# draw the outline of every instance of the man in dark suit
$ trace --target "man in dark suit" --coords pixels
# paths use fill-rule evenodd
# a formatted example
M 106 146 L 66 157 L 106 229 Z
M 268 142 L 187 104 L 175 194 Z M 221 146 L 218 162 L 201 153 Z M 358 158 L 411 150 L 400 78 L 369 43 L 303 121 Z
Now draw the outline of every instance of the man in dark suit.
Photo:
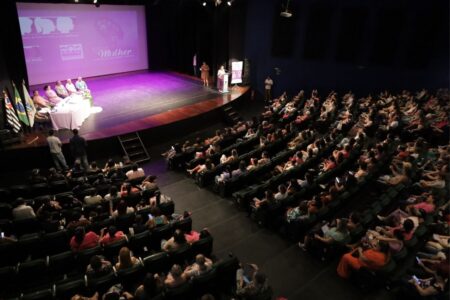
M 72 132 L 73 132 L 73 136 L 70 140 L 70 146 L 73 158 L 76 160 L 79 159 L 84 169 L 87 170 L 89 169 L 89 165 L 88 162 L 86 149 L 87 145 L 86 140 L 82 137 L 79 136 L 78 131 L 77 129 L 73 129 Z

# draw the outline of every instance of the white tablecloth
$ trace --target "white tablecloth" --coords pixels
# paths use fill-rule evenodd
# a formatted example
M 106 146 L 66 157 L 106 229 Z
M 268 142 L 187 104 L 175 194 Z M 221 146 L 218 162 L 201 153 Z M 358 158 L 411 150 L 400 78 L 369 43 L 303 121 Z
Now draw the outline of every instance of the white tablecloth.
M 76 129 L 80 128 L 85 119 L 89 117 L 90 113 L 90 102 L 79 95 L 71 95 L 59 103 L 49 112 L 50 120 L 51 120 L 53 129 L 57 130 L 62 129 Z

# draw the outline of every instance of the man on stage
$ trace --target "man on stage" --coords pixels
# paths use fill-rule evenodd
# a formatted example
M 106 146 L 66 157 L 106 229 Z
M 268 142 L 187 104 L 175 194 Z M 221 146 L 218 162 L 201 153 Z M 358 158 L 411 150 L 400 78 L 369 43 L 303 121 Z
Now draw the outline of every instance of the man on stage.
M 52 89 L 50 85 L 46 85 L 44 88 L 45 92 L 45 94 L 47 97 L 50 103 L 51 103 L 54 105 L 58 104 L 59 102 L 63 100 L 63 99 L 58 96 L 56 92 Z
M 65 86 L 70 95 L 75 94 L 79 94 L 75 86 L 72 82 L 71 79 L 67 79 Z
M 217 83 L 217 87 L 219 91 L 223 91 L 224 88 L 223 83 L 224 76 L 226 73 L 226 69 L 225 71 L 224 65 L 221 65 L 217 73 L 217 79 L 218 77 Z
M 56 83 L 55 88 L 55 90 L 58 96 L 62 98 L 65 98 L 69 96 L 69 94 L 68 92 L 62 83 L 58 80 Z
M 269 75 L 265 80 L 264 85 L 265 83 L 265 101 L 268 102 L 271 100 L 271 92 L 273 84 L 273 80 L 272 80 Z
M 93 99 L 90 91 L 86 83 L 82 78 L 83 77 L 78 77 L 77 81 L 76 81 L 75 85 L 79 92 L 80 93 L 82 94 L 83 98 L 89 100 L 92 107 L 93 103 Z

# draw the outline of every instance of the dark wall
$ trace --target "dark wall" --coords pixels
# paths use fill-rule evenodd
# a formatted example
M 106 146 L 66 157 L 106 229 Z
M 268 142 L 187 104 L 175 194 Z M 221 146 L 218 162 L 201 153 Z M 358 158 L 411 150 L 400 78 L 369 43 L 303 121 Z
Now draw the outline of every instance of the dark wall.
M 199 68 L 202 61 L 206 61 L 211 68 L 211 74 L 215 74 L 218 68 L 222 63 L 228 65 L 229 59 L 243 59 L 245 32 L 245 16 L 247 5 L 245 0 L 236 0 L 230 8 L 225 2 L 217 7 L 210 1 L 206 7 L 201 5 L 201 1 L 171 0 L 165 0 L 147 4 L 147 18 L 149 61 L 150 69 L 170 69 L 189 74 L 193 73 L 192 61 L 193 55 L 197 52 L 197 63 Z
M 429 1 L 425 0 L 400 1 L 342 0 L 292 0 L 290 8 L 294 14 L 292 18 L 280 17 L 281 6 L 286 0 L 267 1 L 255 0 L 248 0 L 246 24 L 245 53 L 251 64 L 251 82 L 261 92 L 265 77 L 270 74 L 275 81 L 274 92 L 278 95 L 284 88 L 293 93 L 300 89 L 343 90 L 351 89 L 357 92 L 374 92 L 384 89 L 396 90 L 406 88 L 410 89 L 448 87 L 449 77 L 448 1 L 442 0 Z

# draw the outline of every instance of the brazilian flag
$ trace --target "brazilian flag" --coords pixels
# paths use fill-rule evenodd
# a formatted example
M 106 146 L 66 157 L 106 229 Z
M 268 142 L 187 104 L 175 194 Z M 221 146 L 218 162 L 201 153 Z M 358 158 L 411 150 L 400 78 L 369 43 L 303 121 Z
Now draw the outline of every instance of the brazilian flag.
M 19 120 L 23 123 L 28 126 L 30 126 L 30 125 L 22 100 L 15 84 L 13 82 L 14 92 L 14 104 Z

